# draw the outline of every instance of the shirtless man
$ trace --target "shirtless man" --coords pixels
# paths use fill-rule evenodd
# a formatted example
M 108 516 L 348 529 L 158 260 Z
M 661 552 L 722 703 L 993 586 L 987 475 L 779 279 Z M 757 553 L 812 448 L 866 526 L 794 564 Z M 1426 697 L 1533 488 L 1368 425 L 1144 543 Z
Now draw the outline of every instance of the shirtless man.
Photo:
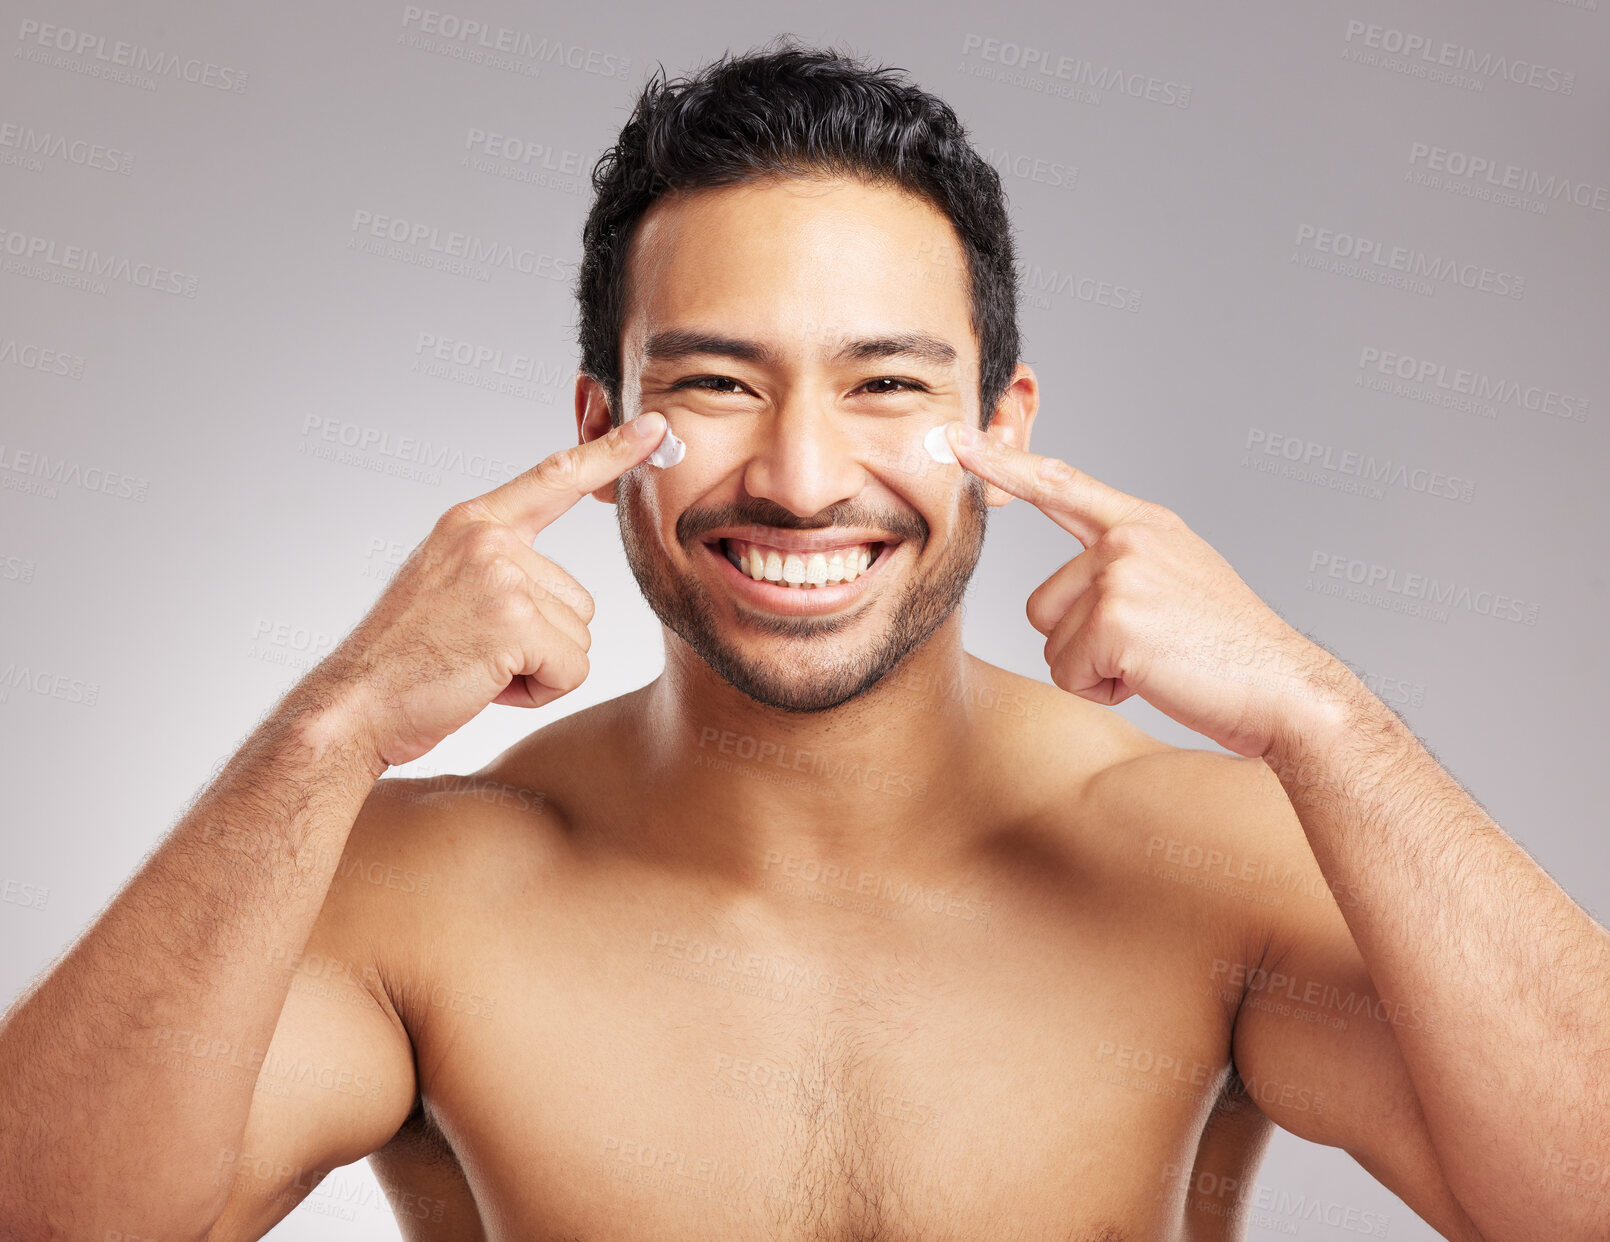
M 336 1168 L 369 1155 L 408 1239 L 1162 1240 L 1241 1237 L 1271 1124 L 1347 1151 L 1448 1239 L 1582 1242 L 1607 1236 L 1607 938 L 1336 659 L 1282 622 L 1177 515 L 1027 450 L 1040 397 L 1033 371 L 1018 363 L 999 187 L 927 95 L 868 91 L 869 71 L 830 55 L 788 49 L 730 61 L 639 105 L 607 184 L 642 186 L 644 132 L 658 134 L 663 184 L 624 218 L 589 221 L 577 445 L 444 515 L 345 642 L 285 696 L 84 935 L 0 1024 L 0 1237 L 126 1240 L 257 1239 Z M 629 561 L 664 628 L 665 671 L 644 688 L 547 724 L 469 777 L 387 778 L 493 703 L 541 708 L 583 682 L 594 607 L 544 529 L 588 493 L 617 504 Z M 957 607 L 979 552 L 987 507 L 1028 500 L 1084 548 L 1028 598 L 1055 686 L 1011 674 L 964 653 Z M 712 166 L 761 131 L 787 148 L 811 110 L 823 151 L 857 156 L 711 186 L 689 175 L 690 132 Z M 1134 693 L 1233 753 L 1166 746 L 1108 708 Z M 959 217 L 902 183 L 872 178 L 903 126 L 916 174 L 959 193 Z M 645 464 L 669 426 L 687 449 L 677 465 Z M 1383 1237 L 1386 1220 L 1356 1211 L 1343 1228 Z M 802 585 L 766 580 L 773 554 Z M 923 451 L 937 427 L 957 462 Z

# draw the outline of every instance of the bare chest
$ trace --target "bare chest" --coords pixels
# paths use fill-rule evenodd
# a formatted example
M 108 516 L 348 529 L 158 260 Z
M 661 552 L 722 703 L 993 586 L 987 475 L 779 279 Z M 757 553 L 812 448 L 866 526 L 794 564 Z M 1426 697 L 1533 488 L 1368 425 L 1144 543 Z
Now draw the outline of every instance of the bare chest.
M 422 1092 L 452 1151 L 489 1238 L 642 1239 L 748 1238 L 861 1240 L 1046 1239 L 1092 1242 L 1175 1237 L 1186 1182 L 1228 1074 L 1228 1023 L 1210 984 L 1212 949 L 1170 953 L 1138 930 L 1080 926 L 986 900 L 987 919 L 963 918 L 957 905 L 875 929 L 838 914 L 800 923 L 797 935 L 779 936 L 690 907 L 649 901 L 554 917 L 453 964 L 454 985 L 480 998 L 474 1009 L 432 1011 L 417 1037 Z

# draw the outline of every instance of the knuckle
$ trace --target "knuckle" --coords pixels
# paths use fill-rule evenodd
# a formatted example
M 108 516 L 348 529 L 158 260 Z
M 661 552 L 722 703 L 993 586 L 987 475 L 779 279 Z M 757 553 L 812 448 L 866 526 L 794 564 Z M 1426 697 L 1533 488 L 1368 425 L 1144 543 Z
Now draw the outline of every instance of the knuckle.
M 1088 619 L 1088 624 L 1091 631 L 1109 634 L 1123 633 L 1130 617 L 1130 606 L 1123 598 L 1109 591 L 1102 594 L 1093 606 Z
M 1148 537 L 1145 528 L 1136 523 L 1124 522 L 1109 528 L 1098 540 L 1106 553 L 1116 556 L 1132 554 L 1143 547 Z
M 493 623 L 500 627 L 526 627 L 541 613 L 536 602 L 525 591 L 507 590 L 497 595 L 486 610 Z
M 508 560 L 508 529 L 490 521 L 476 521 L 462 528 L 461 548 L 466 558 L 473 563 L 488 565 L 495 561 Z
M 580 464 L 579 458 L 580 450 L 578 446 L 571 446 L 552 454 L 537 465 L 534 477 L 539 484 L 552 487 L 560 488 L 570 485 L 576 478 L 579 472 Z
M 1072 486 L 1080 473 L 1067 462 L 1055 457 L 1045 457 L 1040 464 L 1037 474 L 1042 484 L 1055 489 L 1062 489 Z
M 1029 596 L 1026 606 L 1026 615 L 1031 625 L 1037 630 L 1043 632 L 1054 618 L 1049 615 L 1048 594 L 1042 589 L 1038 589 Z
M 456 503 L 443 512 L 436 522 L 436 529 L 445 532 L 451 531 L 489 520 L 489 516 L 477 498 L 470 498 Z
M 516 561 L 501 552 L 493 552 L 477 560 L 480 575 L 487 585 L 501 593 L 522 597 L 527 594 L 523 589 L 526 574 Z

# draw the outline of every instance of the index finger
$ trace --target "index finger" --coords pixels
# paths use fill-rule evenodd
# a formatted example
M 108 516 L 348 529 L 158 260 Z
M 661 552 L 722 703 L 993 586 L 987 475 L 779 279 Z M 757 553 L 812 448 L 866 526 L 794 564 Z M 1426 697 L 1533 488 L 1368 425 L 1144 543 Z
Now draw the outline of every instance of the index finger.
M 1138 498 L 1124 493 L 1059 459 L 1028 452 L 958 421 L 946 425 L 947 443 L 951 444 L 960 465 L 993 485 L 1036 506 L 1088 547 L 1110 528 L 1128 519 L 1145 503 Z
M 557 451 L 533 467 L 477 498 L 474 502 L 498 520 L 516 530 L 529 545 L 540 532 L 590 492 L 606 484 L 646 459 L 671 432 L 663 413 L 648 412 L 592 440 Z

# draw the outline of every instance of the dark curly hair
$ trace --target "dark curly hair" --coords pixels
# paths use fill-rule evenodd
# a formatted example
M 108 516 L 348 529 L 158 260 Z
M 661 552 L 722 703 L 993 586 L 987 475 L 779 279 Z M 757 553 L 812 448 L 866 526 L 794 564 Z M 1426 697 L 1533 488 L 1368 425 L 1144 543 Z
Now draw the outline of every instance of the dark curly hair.
M 620 339 L 627 300 L 626 259 L 636 225 L 654 201 L 671 191 L 729 185 L 772 175 L 850 175 L 871 184 L 892 184 L 928 200 L 953 223 L 965 254 L 971 283 L 971 323 L 980 348 L 980 422 L 986 426 L 1018 362 L 1017 286 L 1013 236 L 999 173 L 969 145 L 964 127 L 947 103 L 907 82 L 899 69 L 869 66 L 835 51 L 809 48 L 787 34 L 736 58 L 728 53 L 690 77 L 666 81 L 663 65 L 649 78 L 616 144 L 599 157 L 590 176 L 595 196 L 583 229 L 583 252 L 574 289 L 579 303 L 580 369 L 604 387 L 614 424 L 622 418 Z

